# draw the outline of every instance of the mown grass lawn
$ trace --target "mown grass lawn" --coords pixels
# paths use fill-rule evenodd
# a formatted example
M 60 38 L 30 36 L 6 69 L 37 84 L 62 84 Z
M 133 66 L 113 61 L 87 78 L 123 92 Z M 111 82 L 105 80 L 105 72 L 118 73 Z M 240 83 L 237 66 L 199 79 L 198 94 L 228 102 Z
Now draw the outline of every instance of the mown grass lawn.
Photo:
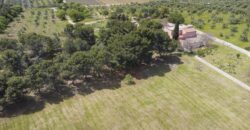
M 245 130 L 250 129 L 250 95 L 249 91 L 245 90 L 234 84 L 234 83 L 195 60 L 193 57 L 184 56 L 180 59 L 185 63 L 173 67 L 170 72 L 166 72 L 167 66 L 162 65 L 154 69 L 145 69 L 139 73 L 147 77 L 136 81 L 136 85 L 130 86 L 123 86 L 115 90 L 108 89 L 100 90 L 88 95 L 77 95 L 58 104 L 47 104 L 44 109 L 36 113 L 9 118 L 0 118 L 0 130 L 6 130 L 11 129 L 15 130 L 44 129 L 58 130 L 95 129 L 95 130 L 126 129 L 132 130 L 145 129 L 150 130 L 155 129 L 159 130 L 172 129 L 190 129 L 194 130 L 217 129 L 232 129 L 236 130 L 241 129 Z
M 185 11 L 182 13 L 185 19 L 185 23 L 187 24 L 191 24 L 192 20 L 196 20 L 201 19 L 205 22 L 205 26 L 201 29 L 200 30 L 210 34 L 214 36 L 224 40 L 232 43 L 240 47 L 245 48 L 250 46 L 250 30 L 248 33 L 249 42 L 244 42 L 240 40 L 240 35 L 242 34 L 243 30 L 247 28 L 247 24 L 243 19 L 240 24 L 233 25 L 229 24 L 229 21 L 230 13 L 224 14 L 226 13 L 217 13 L 216 16 L 219 17 L 223 18 L 223 22 L 222 22 L 215 24 L 215 28 L 211 28 L 212 24 L 213 23 L 211 19 L 214 14 L 210 12 L 204 12 L 201 14 L 195 13 L 192 15 L 189 14 Z M 233 27 L 237 27 L 238 32 L 233 33 L 233 37 L 232 35 L 231 28 Z M 228 24 L 229 26 L 228 28 L 224 29 L 222 28 L 223 24 Z M 239 17 L 239 15 L 236 15 L 236 17 Z M 208 20 L 211 20 L 209 23 Z M 227 35 L 228 37 L 228 38 L 226 37 Z M 220 35 L 222 34 L 223 36 Z

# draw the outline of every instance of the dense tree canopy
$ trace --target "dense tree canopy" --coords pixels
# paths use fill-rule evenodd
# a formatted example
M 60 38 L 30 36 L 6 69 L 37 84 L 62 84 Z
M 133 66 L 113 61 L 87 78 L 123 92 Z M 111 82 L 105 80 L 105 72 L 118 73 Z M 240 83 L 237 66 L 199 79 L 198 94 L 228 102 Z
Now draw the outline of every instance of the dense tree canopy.
M 185 21 L 184 17 L 180 14 L 175 12 L 176 13 L 171 13 L 168 18 L 169 21 L 173 23 L 177 23 L 178 22 L 180 24 L 184 23 Z
M 98 36 L 95 33 L 94 28 L 83 24 L 67 25 L 61 35 L 63 37 L 63 41 L 54 36 L 50 37 L 34 33 L 21 34 L 18 40 L 2 39 L 0 41 L 0 48 L 1 52 L 0 63 L 0 105 L 4 107 L 21 100 L 30 93 L 37 95 L 60 91 L 62 85 L 66 85 L 69 81 L 74 81 L 79 79 L 84 81 L 89 78 L 99 78 L 104 77 L 107 72 L 113 72 L 125 71 L 143 64 L 150 64 L 155 53 L 162 55 L 173 51 L 175 47 L 169 37 L 162 29 L 162 24 L 157 21 L 148 20 L 140 22 L 140 26 L 136 26 L 130 19 L 123 10 L 117 9 L 108 19 L 106 26 L 99 31 Z M 78 4 L 62 4 L 59 10 L 61 10 L 58 15 L 64 17 L 69 12 L 86 11 L 86 7 L 79 6 Z M 166 12 L 166 9 L 162 9 L 162 12 Z
M 63 4 L 60 6 L 59 7 L 58 12 L 57 10 L 57 15 L 60 19 L 65 20 L 65 16 L 67 15 L 75 22 L 77 22 L 83 20 L 88 17 L 90 17 L 90 10 L 86 7 L 82 5 L 75 3 L 71 3 L 67 4 Z
M 0 6 L 0 33 L 3 33 L 6 28 L 7 28 L 7 24 L 12 21 L 13 21 L 13 19 L 19 15 L 22 11 L 22 7 L 19 5 L 3 5 L 5 6 Z

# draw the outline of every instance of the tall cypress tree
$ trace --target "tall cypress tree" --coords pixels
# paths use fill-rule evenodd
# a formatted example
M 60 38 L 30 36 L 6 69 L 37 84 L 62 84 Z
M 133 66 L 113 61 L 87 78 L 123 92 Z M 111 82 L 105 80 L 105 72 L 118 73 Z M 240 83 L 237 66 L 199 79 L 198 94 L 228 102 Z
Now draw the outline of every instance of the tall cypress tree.
M 175 27 L 173 31 L 173 38 L 174 40 L 178 40 L 179 36 L 179 23 L 178 21 L 175 25 Z

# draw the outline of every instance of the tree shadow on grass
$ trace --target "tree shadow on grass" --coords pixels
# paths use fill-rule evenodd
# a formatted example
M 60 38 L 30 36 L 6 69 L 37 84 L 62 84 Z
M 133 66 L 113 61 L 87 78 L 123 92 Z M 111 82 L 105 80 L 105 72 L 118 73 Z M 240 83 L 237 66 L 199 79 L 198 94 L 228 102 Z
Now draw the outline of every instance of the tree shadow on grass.
M 65 85 L 62 84 L 58 86 L 57 85 L 56 90 L 48 92 L 41 92 L 39 95 L 43 101 L 44 101 L 51 104 L 57 104 L 63 101 L 64 100 L 74 96 L 75 95 L 74 90 L 74 89 Z
M 83 95 L 87 95 L 92 93 L 98 90 L 109 89 L 114 90 L 121 87 L 121 83 L 123 76 L 123 74 L 111 73 L 107 73 L 105 76 L 105 77 L 94 79 L 90 79 L 87 81 L 77 86 L 77 93 Z
M 4 110 L 0 112 L 0 117 L 13 117 L 21 115 L 26 115 L 30 114 L 43 110 L 45 106 L 45 103 L 53 104 L 57 104 L 68 98 L 69 98 L 75 95 L 73 92 L 73 89 L 64 85 L 59 85 L 61 86 L 57 86 L 57 89 L 53 91 L 47 92 L 41 92 L 37 95 L 39 96 L 27 96 L 21 101 L 17 103 L 10 105 L 7 106 Z
M 138 68 L 135 69 L 129 72 L 131 74 L 137 79 L 139 80 L 142 79 L 146 79 L 153 76 L 163 76 L 168 72 L 170 72 L 174 65 L 175 66 L 181 64 L 183 64 L 179 56 L 175 55 L 167 55 L 169 56 L 164 56 L 155 58 L 151 65 L 143 65 Z
M 109 89 L 113 90 L 117 89 L 121 87 L 121 82 L 124 77 L 126 73 L 130 73 L 131 74 L 137 79 L 146 79 L 153 76 L 164 76 L 167 72 L 171 71 L 172 66 L 183 64 L 179 56 L 173 55 L 167 55 L 169 56 L 155 58 L 155 59 L 151 65 L 142 65 L 131 70 L 127 72 L 114 72 L 105 73 L 105 74 L 106 75 L 101 78 L 91 78 L 83 80 L 80 82 L 69 86 L 62 84 L 57 86 L 55 90 L 50 92 L 41 92 L 39 96 L 39 98 L 35 97 L 28 97 L 22 102 L 20 102 L 16 104 L 8 106 L 9 107 L 5 109 L 0 116 L 5 117 L 14 117 L 14 116 L 30 114 L 40 111 L 45 107 L 45 102 L 52 104 L 57 104 L 68 98 L 72 97 L 77 94 L 84 95 L 84 96 L 93 93 L 98 90 Z
M 45 103 L 44 101 L 39 99 L 39 98 L 28 96 L 26 96 L 23 100 L 15 104 L 10 105 L 8 106 L 1 112 L 0 117 L 15 117 L 15 116 L 31 114 L 37 112 L 41 110 L 45 107 Z

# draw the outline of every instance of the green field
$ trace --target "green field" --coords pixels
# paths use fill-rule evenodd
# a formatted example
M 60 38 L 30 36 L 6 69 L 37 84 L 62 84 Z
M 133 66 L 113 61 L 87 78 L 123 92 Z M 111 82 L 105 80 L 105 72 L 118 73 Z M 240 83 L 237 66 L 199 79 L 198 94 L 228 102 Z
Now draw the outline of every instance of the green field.
M 47 104 L 43 110 L 30 114 L 9 118 L 0 118 L 0 130 L 6 130 L 10 129 L 15 130 L 31 130 L 35 129 L 54 130 L 61 130 L 65 129 L 70 130 L 82 129 L 95 130 L 104 129 L 108 130 L 113 129 L 127 129 L 131 130 L 144 129 L 150 130 L 155 129 L 159 130 L 164 129 L 190 129 L 195 130 L 228 129 L 237 130 L 241 129 L 245 130 L 250 129 L 250 93 L 236 85 L 234 83 L 195 60 L 193 57 L 183 56 L 181 59 L 183 63 L 179 65 L 172 66 L 171 72 L 165 62 L 154 68 L 142 70 L 137 74 L 145 78 L 136 81 L 136 85 L 132 86 L 124 86 L 114 89 L 103 89 L 84 96 L 78 95 L 65 100 L 58 104 Z
M 185 19 L 186 24 L 191 24 L 193 20 L 197 20 L 200 19 L 204 21 L 205 23 L 204 27 L 201 29 L 199 29 L 214 36 L 232 43 L 243 48 L 248 47 L 250 46 L 250 42 L 244 42 L 240 40 L 240 35 L 242 34 L 243 30 L 247 28 L 247 23 L 246 23 L 243 18 L 241 22 L 242 23 L 233 25 L 229 24 L 229 18 L 231 14 L 229 13 L 222 13 L 210 12 L 206 11 L 202 13 L 194 13 L 191 15 L 185 11 L 182 13 Z M 215 26 L 214 28 L 210 27 L 213 25 L 212 17 L 215 16 L 218 18 L 222 18 L 223 19 L 221 22 L 214 24 Z M 232 27 L 236 27 L 238 31 L 234 33 L 230 32 Z M 228 24 L 228 28 L 224 29 L 222 28 L 223 26 L 223 24 Z M 250 30 L 248 33 L 248 38 L 250 38 Z M 236 17 L 240 17 L 240 15 L 236 15 Z
M 67 0 L 67 2 L 73 2 L 87 4 L 91 5 L 106 4 L 114 5 L 117 4 L 126 4 L 130 3 L 134 2 L 133 3 L 137 2 L 138 3 L 142 3 L 151 1 L 153 0 Z
M 0 34 L 0 38 L 4 38 L 2 37 L 9 38 L 17 38 L 18 34 L 21 33 L 29 33 L 34 32 L 40 34 L 49 36 L 53 36 L 55 34 L 60 34 L 68 23 L 67 21 L 62 21 L 56 17 L 54 12 L 52 9 L 48 8 L 41 8 L 37 9 L 29 9 L 22 13 L 19 17 L 15 19 L 15 21 L 9 24 L 9 29 L 8 27 L 4 34 Z
M 205 59 L 212 64 L 225 71 L 225 72 L 229 73 L 238 79 L 250 85 L 250 60 L 248 56 L 240 53 L 237 51 L 228 47 L 216 44 L 218 47 L 214 49 L 213 49 L 211 53 L 205 56 Z M 238 55 L 240 57 L 237 57 L 237 53 Z

